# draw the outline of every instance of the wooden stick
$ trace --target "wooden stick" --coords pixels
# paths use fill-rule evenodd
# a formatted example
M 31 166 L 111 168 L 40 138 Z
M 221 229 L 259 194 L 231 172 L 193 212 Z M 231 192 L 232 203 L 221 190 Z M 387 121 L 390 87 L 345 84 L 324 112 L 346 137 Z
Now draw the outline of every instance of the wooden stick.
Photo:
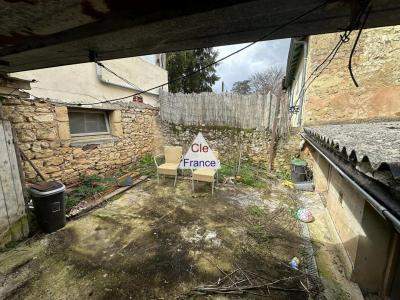
M 237 265 L 236 266 L 240 271 L 246 278 L 250 285 L 253 285 L 252 281 L 250 279 L 247 275 L 242 269 L 243 268 L 239 268 L 241 267 Z
M 280 117 L 275 117 L 274 120 L 272 130 L 271 142 L 269 152 L 269 156 L 268 167 L 269 171 L 272 171 L 273 167 L 273 160 L 274 160 L 277 136 L 277 125 L 279 118 Z
M 232 284 L 236 286 L 236 285 L 234 281 L 230 276 L 230 275 L 226 273 L 215 263 L 206 257 L 203 257 L 207 260 L 217 268 L 220 272 L 226 276 L 231 280 Z
M 21 154 L 24 160 L 26 160 L 32 167 L 39 176 L 43 181 L 46 181 L 45 177 L 43 175 L 40 171 L 26 155 L 22 150 L 18 147 Z
M 227 276 L 231 276 L 239 270 L 237 269 L 233 271 L 226 275 L 221 279 L 217 279 L 219 280 L 214 284 L 209 286 L 215 286 L 217 284 L 219 285 L 221 283 L 227 278 L 229 277 Z

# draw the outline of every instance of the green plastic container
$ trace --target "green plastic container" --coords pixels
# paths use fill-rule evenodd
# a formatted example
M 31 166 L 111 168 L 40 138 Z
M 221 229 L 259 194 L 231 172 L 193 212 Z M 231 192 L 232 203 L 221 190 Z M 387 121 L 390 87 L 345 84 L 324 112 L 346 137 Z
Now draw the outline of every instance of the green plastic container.
M 306 170 L 307 162 L 298 158 L 296 158 L 291 161 L 291 176 L 292 180 L 294 183 L 298 183 L 305 182 L 306 180 Z

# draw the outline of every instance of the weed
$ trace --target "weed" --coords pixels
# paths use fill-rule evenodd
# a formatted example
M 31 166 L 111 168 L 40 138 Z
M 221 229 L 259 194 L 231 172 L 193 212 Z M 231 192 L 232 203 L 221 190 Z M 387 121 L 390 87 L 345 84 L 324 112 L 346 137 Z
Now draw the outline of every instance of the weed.
M 261 188 L 265 187 L 265 183 L 261 182 L 257 177 L 256 172 L 256 168 L 247 162 L 242 163 L 237 177 L 236 178 L 237 181 L 249 186 Z M 233 162 L 227 162 L 225 163 L 221 163 L 221 167 L 218 172 L 222 181 L 225 177 L 234 177 L 236 174 L 236 164 Z
M 221 163 L 221 166 L 219 170 L 218 170 L 220 182 L 221 181 L 225 180 L 223 179 L 228 177 L 232 177 L 235 175 L 235 171 L 233 166 L 234 164 L 229 162 L 227 163 Z
M 265 229 L 264 226 L 263 226 L 259 224 L 251 224 L 247 229 L 247 234 L 251 237 L 259 244 L 261 244 L 266 242 L 270 239 L 269 238 Z
M 114 185 L 116 181 L 114 178 L 103 177 L 96 175 L 92 175 L 90 176 L 81 176 L 80 179 L 81 185 L 75 190 L 69 194 L 65 196 L 66 209 L 68 210 L 70 209 L 84 199 L 92 196 L 105 190 L 110 186 Z
M 276 174 L 278 177 L 279 178 L 285 180 L 291 180 L 291 175 L 289 170 L 285 168 L 280 168 L 276 170 Z
M 260 187 L 260 183 L 256 178 L 254 172 L 254 171 L 250 165 L 244 164 L 241 167 L 238 175 L 240 176 L 240 182 L 241 182 L 246 185 L 254 187 Z
M 11 241 L 7 243 L 6 243 L 3 248 L 0 248 L 0 253 L 3 253 L 11 250 L 16 248 L 19 242 L 15 241 Z
M 82 199 L 77 197 L 73 195 L 66 195 L 65 198 L 65 205 L 67 210 L 71 209 L 73 207 L 81 201 Z
M 150 153 L 146 153 L 140 161 L 138 162 L 137 167 L 138 171 L 143 175 L 154 175 L 156 172 L 156 166 L 154 162 L 154 158 L 152 154 Z
M 261 207 L 254 205 L 250 206 L 247 209 L 250 215 L 254 216 L 255 217 L 263 217 L 265 214 L 264 209 Z

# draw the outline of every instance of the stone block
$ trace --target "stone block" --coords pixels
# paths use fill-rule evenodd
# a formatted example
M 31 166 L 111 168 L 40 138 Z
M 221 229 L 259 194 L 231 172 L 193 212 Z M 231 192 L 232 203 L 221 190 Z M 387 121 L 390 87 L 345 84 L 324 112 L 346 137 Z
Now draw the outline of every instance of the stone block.
M 23 120 L 25 120 L 23 115 L 17 113 L 15 114 L 9 115 L 8 118 L 10 121 L 10 122 L 15 123 L 21 123 L 25 121 Z
M 63 141 L 68 140 L 72 139 L 71 138 L 69 123 L 67 122 L 58 122 L 58 133 L 59 139 Z
M 50 113 L 51 111 L 49 108 L 45 107 L 37 107 L 36 109 L 35 107 L 35 112 L 40 113 Z
M 60 171 L 60 167 L 56 166 L 48 166 L 50 167 L 45 167 L 45 173 L 49 174 L 53 173 L 58 172 Z
M 85 151 L 84 151 L 80 148 L 74 148 L 72 154 L 73 152 L 73 157 L 76 158 L 81 158 L 85 156 Z
M 62 122 L 67 122 L 69 121 L 68 110 L 66 106 L 57 106 L 56 108 L 55 106 L 56 119 L 57 121 Z
M 51 166 L 57 166 L 61 165 L 64 161 L 64 159 L 62 157 L 58 156 L 54 156 L 52 157 L 47 160 L 46 161 L 46 165 Z
M 121 119 L 122 119 L 121 115 L 121 111 L 119 110 L 115 110 L 110 113 L 110 122 L 113 123 L 121 123 Z
M 123 133 L 122 124 L 120 123 L 111 123 L 111 131 L 113 136 L 114 134 L 114 136 L 122 138 L 123 137 Z
M 40 128 L 42 129 L 38 129 L 36 133 L 36 136 L 38 140 L 43 140 L 52 141 L 56 139 L 56 135 L 53 129 L 49 128 Z
M 53 150 L 49 149 L 43 149 L 39 152 L 37 152 L 35 153 L 35 157 L 36 159 L 43 158 L 47 158 L 53 156 L 54 152 Z
M 21 143 L 18 145 L 21 150 L 24 151 L 31 149 L 31 144 L 29 143 Z
M 34 120 L 40 122 L 53 122 L 54 120 L 54 115 L 51 113 L 37 113 L 39 114 L 35 114 L 33 117 Z
M 34 132 L 30 130 L 24 130 L 18 133 L 18 138 L 20 142 L 32 142 L 36 140 L 36 136 Z

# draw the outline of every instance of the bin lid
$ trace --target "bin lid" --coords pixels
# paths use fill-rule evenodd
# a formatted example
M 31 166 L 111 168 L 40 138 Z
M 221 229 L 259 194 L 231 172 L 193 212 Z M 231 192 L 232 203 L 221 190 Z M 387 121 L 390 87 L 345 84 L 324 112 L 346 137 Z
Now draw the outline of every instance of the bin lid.
M 29 191 L 32 196 L 41 197 L 49 196 L 55 194 L 60 193 L 65 191 L 65 187 L 61 182 L 55 181 L 48 181 L 50 182 L 45 182 L 37 184 L 31 185 Z
M 296 158 L 292 160 L 291 163 L 292 165 L 299 166 L 306 166 L 307 164 L 307 162 L 298 158 Z

